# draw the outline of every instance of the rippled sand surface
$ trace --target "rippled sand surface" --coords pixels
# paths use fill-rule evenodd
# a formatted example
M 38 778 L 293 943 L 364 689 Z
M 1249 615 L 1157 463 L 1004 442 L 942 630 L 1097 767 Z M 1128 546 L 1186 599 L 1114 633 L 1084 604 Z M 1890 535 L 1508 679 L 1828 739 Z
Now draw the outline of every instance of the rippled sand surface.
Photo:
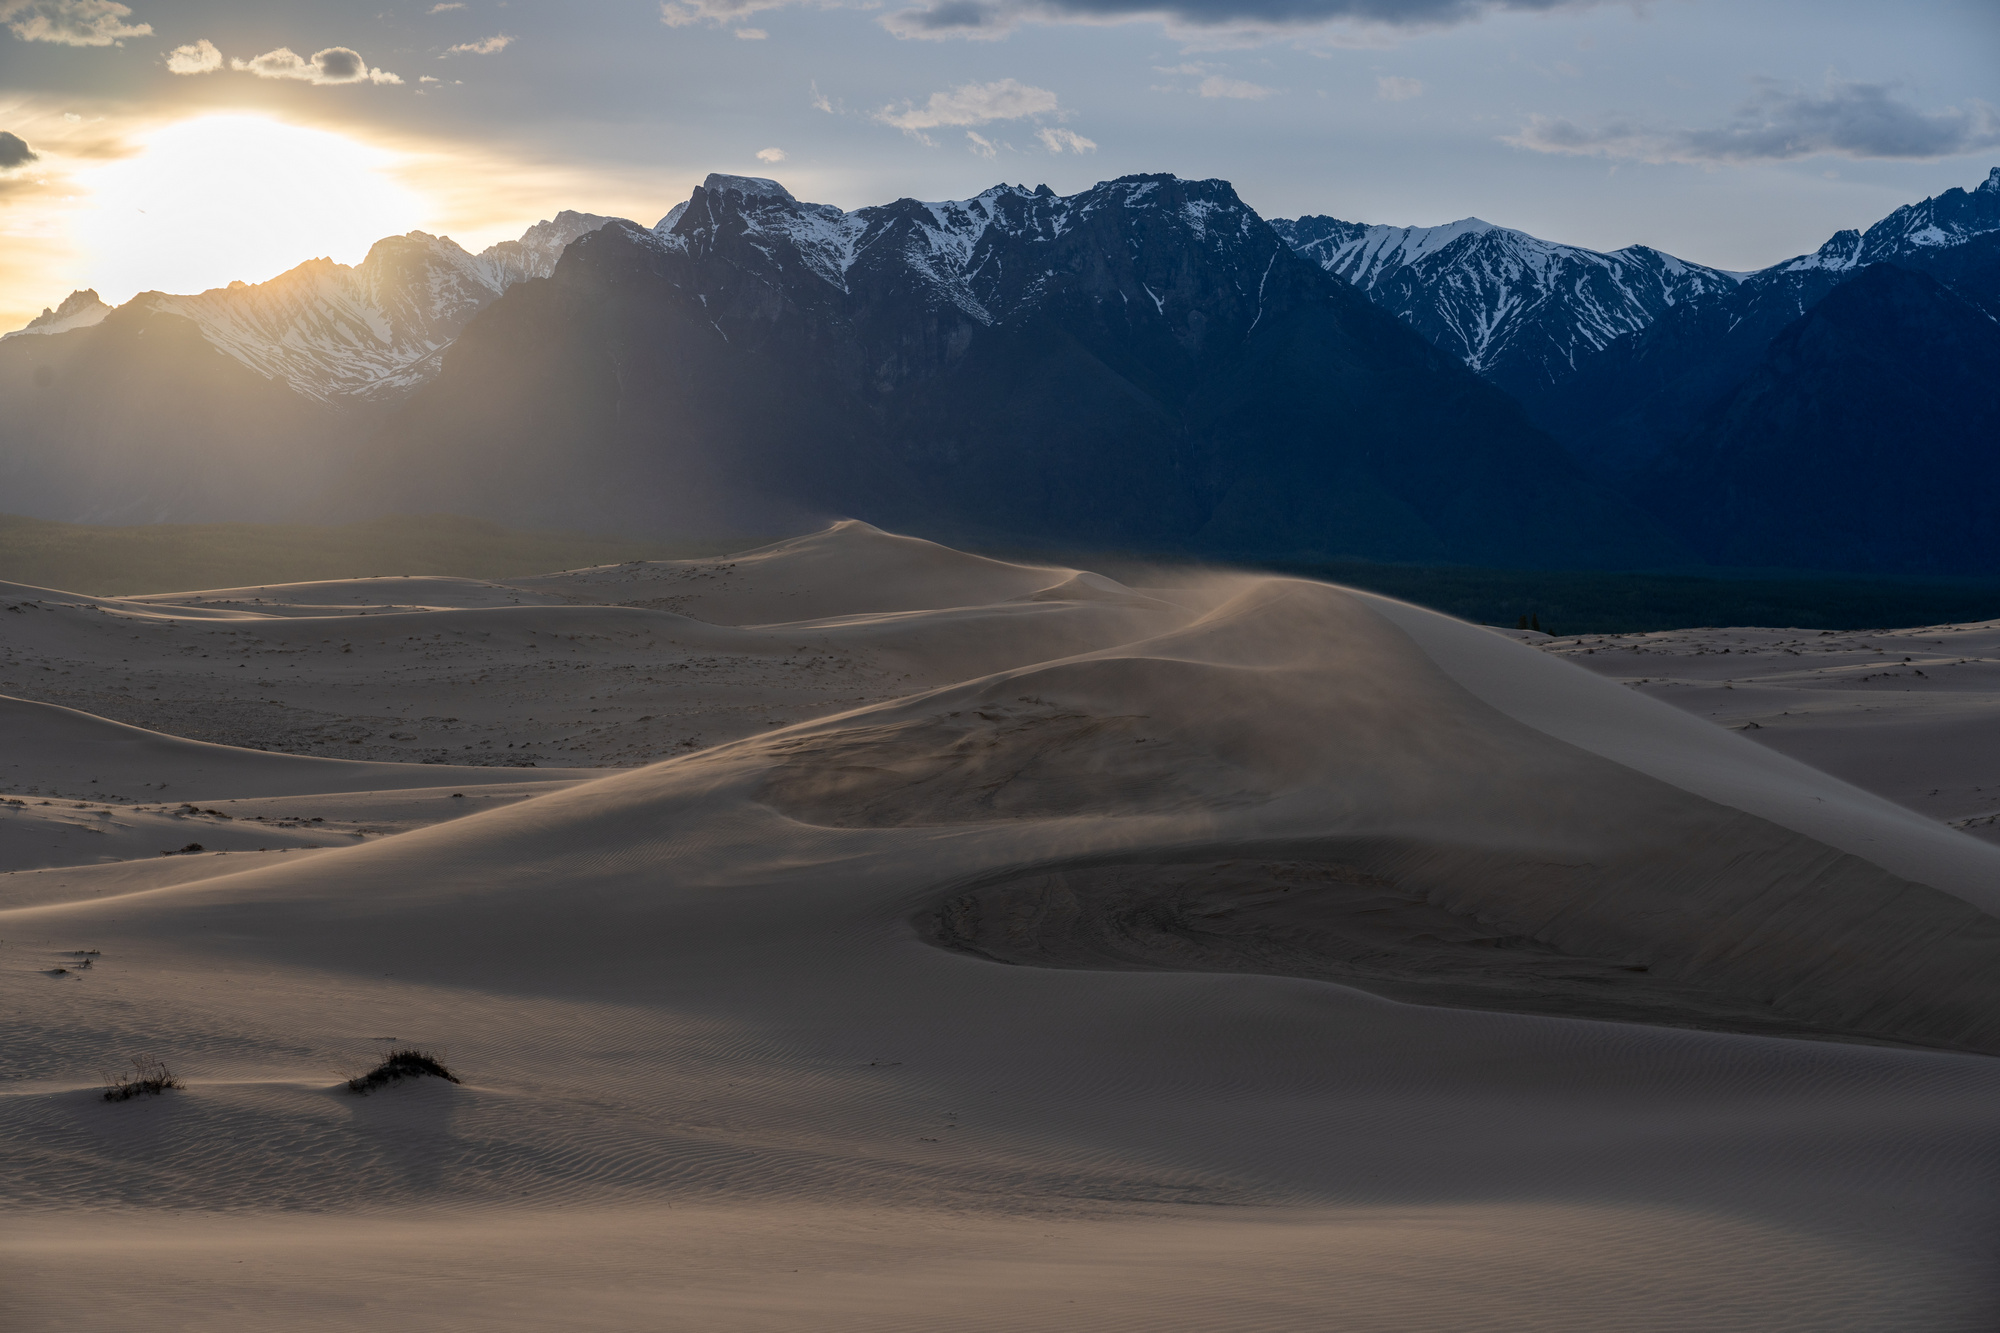
M 2000 847 L 1508 636 L 1341 588 L 1244 574 L 1133 588 L 1081 571 L 1005 564 L 850 525 L 725 560 L 617 566 L 501 585 L 413 578 L 110 601 L 11 587 L 0 610 L 7 688 L 0 874 L 0 1314 L 11 1327 L 346 1328 L 392 1318 L 460 1329 L 747 1329 L 1984 1330 L 2000 1324 L 1994 1202 L 2000 1188 Z M 437 1052 L 462 1081 L 415 1080 L 360 1097 L 344 1081 L 406 1045 Z M 104 1075 L 149 1052 L 186 1086 L 109 1104 Z M 313 709 L 369 733 L 341 758 Z

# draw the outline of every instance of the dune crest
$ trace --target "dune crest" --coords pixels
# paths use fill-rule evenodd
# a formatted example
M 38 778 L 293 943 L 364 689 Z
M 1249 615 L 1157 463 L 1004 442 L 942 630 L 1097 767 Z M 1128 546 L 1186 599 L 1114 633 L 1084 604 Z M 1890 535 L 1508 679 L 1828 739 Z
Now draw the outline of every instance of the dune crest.
M 2000 853 L 1497 634 L 1327 584 L 1236 573 L 1131 588 L 1088 573 L 985 560 L 847 523 L 736 558 L 575 571 L 509 585 L 428 583 L 390 610 L 368 589 L 276 588 L 0 615 L 21 678 L 260 679 L 271 698 L 350 692 L 357 714 L 431 688 L 503 746 L 459 742 L 472 764 L 350 762 L 189 741 L 41 701 L 0 701 L 16 740 L 0 832 L 124 821 L 143 857 L 20 864 L 0 885 L 2 1195 L 0 1253 L 42 1256 L 16 1303 L 25 1327 L 49 1326 L 109 1235 L 147 1237 L 163 1207 L 301 1223 L 173 1250 L 177 1287 L 211 1300 L 305 1244 L 357 1279 L 381 1258 L 360 1220 L 411 1228 L 411 1254 L 443 1255 L 477 1232 L 483 1258 L 453 1276 L 447 1328 L 562 1321 L 469 1276 L 565 1262 L 619 1287 L 684 1260 L 715 1235 L 797 1284 L 762 1306 L 671 1306 L 670 1328 L 1050 1327 L 1046 1262 L 1017 1247 L 994 1259 L 978 1309 L 903 1270 L 872 1293 L 832 1277 L 917 1248 L 1065 1243 L 1154 1327 L 1213 1327 L 1214 1306 L 1162 1306 L 1134 1256 L 1159 1243 L 1224 1254 L 1247 1289 L 1288 1292 L 1267 1325 L 1318 1328 L 1364 1266 L 1463 1262 L 1517 1229 L 1581 1239 L 1520 1256 L 1530 1288 L 1596 1292 L 1572 1326 L 1515 1311 L 1492 1328 L 1615 1327 L 1635 1291 L 1709 1289 L 1721 1249 L 1809 1294 L 1744 1286 L 1706 1327 L 1908 1329 L 1978 1326 L 2000 1031 L 2000 923 L 1976 890 Z M 593 709 L 607 752 L 657 760 L 623 767 L 516 768 L 488 756 Z M 446 1050 L 459 1085 L 428 1079 L 351 1100 L 344 1080 L 396 1049 Z M 140 1051 L 163 1058 L 184 1087 L 110 1107 L 91 1075 Z M 1435 1312 L 1407 1282 L 1369 1307 L 1372 1328 L 1423 1328 Z M 648 749 L 649 701 L 670 700 L 701 744 Z M 140 802 L 21 796 L 97 777 L 156 794 Z M 574 1327 L 631 1327 L 630 1304 L 574 1316 Z M 157 827 L 204 848 L 164 857 L 143 845 Z M 1829 1208 L 1829 1190 L 1868 1193 L 1874 1209 Z M 251 1327 L 223 1301 L 210 1327 Z

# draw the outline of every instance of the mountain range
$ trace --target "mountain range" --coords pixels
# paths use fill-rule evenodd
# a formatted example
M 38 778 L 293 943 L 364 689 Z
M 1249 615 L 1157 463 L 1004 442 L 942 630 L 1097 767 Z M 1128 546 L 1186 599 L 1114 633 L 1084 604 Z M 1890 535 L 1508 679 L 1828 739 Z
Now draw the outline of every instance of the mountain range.
M 361 456 L 362 505 L 461 503 L 515 523 L 755 523 L 761 514 L 843 513 L 959 539 L 1263 556 L 1360 551 L 1388 559 L 1565 562 L 1611 547 L 1625 559 L 1658 558 L 1671 544 L 1631 506 L 1590 481 L 1505 395 L 1292 249 L 1223 182 L 1134 175 L 1067 197 L 1011 185 L 945 205 L 906 200 L 851 212 L 799 201 L 771 180 L 713 175 L 655 229 L 615 222 L 572 243 L 548 281 L 522 284 L 468 325 L 436 380 L 415 393 Z
M 1496 384 L 1521 397 L 1543 390 L 1574 373 L 1578 365 L 1619 337 L 1647 327 L 1669 309 L 1732 290 L 1746 276 L 1688 263 L 1649 247 L 1635 246 L 1608 253 L 1558 244 L 1472 218 L 1436 227 L 1367 226 L 1318 215 L 1273 224 L 1296 250 L 1369 295 L 1371 299 Z
M 844 210 L 802 202 L 763 178 L 713 176 L 654 226 L 568 212 L 478 256 L 423 232 L 384 240 L 355 268 L 315 260 L 269 282 L 180 297 L 148 292 L 113 311 L 84 291 L 0 342 L 0 479 L 11 511 L 95 521 L 329 516 L 432 509 L 599 530 L 755 530 L 838 512 L 960 540 L 1132 548 L 1268 558 L 1325 556 L 1606 568 L 1703 563 L 1904 572 L 2000 572 L 1983 501 L 1949 481 L 1978 473 L 1989 440 L 1985 335 L 2000 307 L 2000 168 L 1975 190 L 1951 190 L 1770 269 L 1731 274 L 1641 247 L 1594 253 L 1470 218 L 1437 228 L 1390 228 L 1317 217 L 1264 221 L 1223 182 L 1129 176 L 1074 195 L 1003 185 L 968 200 Z M 1843 469 L 1806 480 L 1837 435 Z M 1924 515 L 1957 512 L 1947 541 Z

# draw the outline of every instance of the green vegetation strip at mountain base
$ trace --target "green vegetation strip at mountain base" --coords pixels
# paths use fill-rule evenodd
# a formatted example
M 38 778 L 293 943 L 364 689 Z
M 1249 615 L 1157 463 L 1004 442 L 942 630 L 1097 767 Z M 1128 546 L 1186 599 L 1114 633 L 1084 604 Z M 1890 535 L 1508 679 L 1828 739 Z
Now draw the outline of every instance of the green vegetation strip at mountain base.
M 104 597 L 372 576 L 433 575 L 502 579 L 624 561 L 699 558 L 755 548 L 774 538 L 629 539 L 571 533 L 515 531 L 489 521 L 449 515 L 397 516 L 342 526 L 247 524 L 96 526 L 0 515 L 0 580 Z M 1801 576 L 1746 578 L 1667 574 L 1515 570 L 1339 561 L 1262 566 L 1280 572 L 1363 588 L 1485 624 L 1511 626 L 1531 615 L 1551 634 L 1624 633 L 1706 626 L 1751 625 L 1846 630 L 1976 621 L 2000 617 L 2000 584 Z M 1160 564 L 1132 557 L 1012 550 L 991 555 L 1089 567 L 1138 584 L 1172 577 Z
M 518 532 L 484 520 L 445 515 L 397 516 L 342 526 L 230 523 L 194 525 L 95 526 L 0 515 L 0 580 L 98 596 L 111 596 L 376 576 L 421 575 L 502 579 L 624 561 L 693 558 L 745 549 L 762 543 L 741 538 L 675 541 L 613 538 L 557 532 Z

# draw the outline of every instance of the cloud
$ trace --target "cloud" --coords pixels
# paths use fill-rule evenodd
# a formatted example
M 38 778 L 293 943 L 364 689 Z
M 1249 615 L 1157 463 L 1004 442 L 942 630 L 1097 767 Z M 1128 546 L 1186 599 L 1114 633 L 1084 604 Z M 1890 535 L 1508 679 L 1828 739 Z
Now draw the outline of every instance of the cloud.
M 1196 90 L 1201 97 L 1252 100 L 1259 100 L 1272 96 L 1277 90 L 1248 81 L 1216 75 L 1210 75 L 1202 79 Z
M 9 132 L 0 131 L 0 170 L 7 170 L 37 161 L 39 157 L 24 140 Z
M 433 15 L 453 11 L 465 10 L 468 6 L 460 0 L 450 0 L 450 2 L 434 4 L 426 13 Z
M 1037 131 L 1037 137 L 1051 153 L 1060 154 L 1066 149 L 1076 154 L 1081 154 L 1093 151 L 1098 147 L 1095 142 L 1068 129 L 1044 127 Z
M 774 147 L 768 147 L 758 151 L 754 156 L 760 161 L 773 164 L 786 160 L 787 155 L 784 150 Z
M 835 108 L 827 96 L 818 89 L 816 80 L 810 81 L 811 103 L 814 109 L 830 114 L 835 114 Z
M 1616 119 L 1589 128 L 1563 118 L 1532 116 L 1522 130 L 1502 141 L 1538 152 L 1663 162 L 1759 164 L 1828 154 L 1858 159 L 1927 160 L 1977 152 L 2000 146 L 2000 113 L 1982 101 L 1929 113 L 1896 98 L 1890 85 L 1829 80 L 1825 92 L 1817 95 L 1770 83 L 1741 105 L 1724 125 L 1707 129 L 1659 128 Z
M 874 119 L 912 133 L 931 128 L 981 125 L 989 122 L 1053 114 L 1059 111 L 1057 95 L 1051 91 L 1022 84 L 1012 77 L 985 84 L 969 83 L 949 91 L 933 93 L 923 106 L 907 103 L 902 111 L 888 106 L 877 112 Z
M 489 55 L 497 53 L 505 49 L 516 40 L 513 35 L 502 33 L 476 41 L 458 44 L 448 48 L 444 55 L 461 54 Z
M 734 34 L 738 39 L 756 41 L 766 40 L 769 35 L 766 30 L 759 28 L 740 28 L 735 30 Z
M 1398 76 L 1382 76 L 1377 79 L 1377 99 L 1394 102 L 1408 100 L 1421 96 L 1424 91 L 1424 84 L 1417 79 Z
M 994 142 L 971 130 L 966 130 L 965 134 L 970 146 L 969 150 L 978 156 L 991 160 L 996 156 L 999 147 Z
M 95 47 L 121 45 L 124 38 L 152 35 L 150 24 L 130 24 L 124 21 L 133 13 L 130 7 L 114 0 L 0 0 L 0 20 L 5 20 L 15 37 L 24 41 L 39 41 L 65 45 Z
M 260 78 L 301 81 L 319 85 L 336 85 L 369 82 L 380 84 L 400 84 L 404 81 L 395 74 L 369 67 L 359 53 L 349 48 L 333 47 L 316 52 L 308 61 L 287 48 L 281 47 L 247 61 L 231 60 L 232 69 L 253 73 Z
M 879 20 L 895 35 L 908 38 L 935 39 L 953 37 L 976 40 L 1000 38 L 1023 22 L 1109 22 L 1153 18 L 1180 29 L 1230 30 L 1269 37 L 1337 24 L 1377 31 L 1436 29 L 1475 21 L 1490 13 L 1591 7 L 1603 0 L 932 0 L 927 4 L 894 12 Z
M 996 40 L 1006 36 L 1021 22 L 1023 15 L 1018 6 L 984 3 L 979 0 L 935 0 L 930 6 L 900 10 L 883 17 L 880 21 L 892 34 L 906 39 L 937 40 L 957 38 L 967 40 Z
M 660 5 L 661 23 L 675 28 L 704 23 L 720 26 L 734 26 L 758 12 L 786 7 L 795 0 L 667 0 Z
M 201 39 L 194 43 L 180 46 L 166 54 L 166 65 L 169 72 L 176 75 L 195 76 L 216 72 L 224 67 L 224 58 L 218 48 L 209 39 Z

